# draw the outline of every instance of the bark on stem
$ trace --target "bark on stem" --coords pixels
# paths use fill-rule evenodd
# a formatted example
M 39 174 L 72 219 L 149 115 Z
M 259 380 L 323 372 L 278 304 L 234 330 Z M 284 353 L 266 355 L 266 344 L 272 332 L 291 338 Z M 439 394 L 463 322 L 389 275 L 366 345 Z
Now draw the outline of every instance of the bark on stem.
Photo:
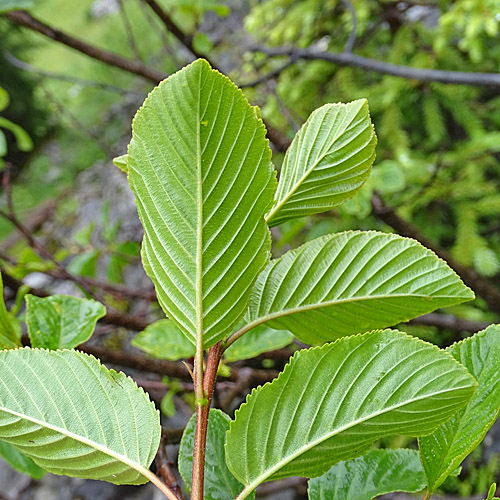
M 197 402 L 196 407 L 196 424 L 194 448 L 192 482 L 192 500 L 203 500 L 204 480 L 205 452 L 209 413 L 217 373 L 219 365 L 224 349 L 221 341 L 219 343 L 210 348 L 203 383 L 203 389 L 206 400 L 206 404 L 200 404 L 203 402 Z

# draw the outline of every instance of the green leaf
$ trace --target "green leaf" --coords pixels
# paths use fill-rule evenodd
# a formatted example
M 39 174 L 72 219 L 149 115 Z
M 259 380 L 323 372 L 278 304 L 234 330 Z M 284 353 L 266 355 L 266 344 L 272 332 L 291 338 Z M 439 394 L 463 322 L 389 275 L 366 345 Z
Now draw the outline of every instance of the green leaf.
M 286 153 L 273 206 L 266 219 L 270 225 L 276 225 L 290 219 L 327 211 L 353 196 L 361 187 L 368 178 L 375 156 L 376 136 L 370 119 L 367 101 L 363 99 L 346 104 L 327 104 L 314 111 L 295 137 L 290 147 Z
M 31 9 L 35 5 L 33 0 L 0 0 L 0 13 L 7 12 L 13 10 L 24 10 Z
M 494 495 L 496 490 L 496 483 L 493 483 L 490 487 L 489 492 L 488 490 L 488 495 L 486 500 L 499 500 L 495 498 L 494 499 Z
M 150 325 L 143 331 L 138 334 L 131 342 L 133 346 L 138 348 L 158 359 L 179 360 L 177 359 L 188 358 L 195 356 L 195 345 L 191 342 L 190 338 L 186 337 L 171 320 L 160 320 Z
M 1 272 L 0 275 L 0 350 L 7 349 L 14 349 L 21 346 L 19 331 L 14 325 L 15 319 L 8 312 L 6 308 L 3 296 L 3 282 Z
M 18 125 L 3 117 L 0 117 L 0 126 L 11 131 L 16 139 L 18 150 L 26 152 L 31 151 L 33 147 L 33 143 L 30 137 L 24 129 Z M 0 5 L 0 7 L 0 13 L 2 10 Z
M 260 325 L 252 329 L 233 343 L 224 353 L 225 360 L 228 362 L 234 362 L 239 360 L 250 359 L 255 357 L 262 353 L 282 348 L 290 345 L 293 339 L 293 334 L 285 330 L 274 330 L 264 325 Z
M 425 487 L 426 483 L 418 451 L 406 449 L 379 449 L 370 451 L 361 457 L 336 464 L 325 475 L 309 480 L 308 495 L 310 500 L 371 500 L 376 496 L 393 492 L 407 492 L 414 493 L 420 491 Z
M 0 129 L 0 157 L 2 157 L 6 155 L 7 153 L 7 144 L 5 136 L 5 135 Z
M 429 489 L 431 493 L 435 491 L 453 471 L 457 468 L 467 455 L 473 451 L 483 439 L 487 431 L 494 423 L 500 412 L 500 325 L 492 325 L 485 330 L 447 349 L 476 379 L 479 387 L 466 407 L 460 411 L 433 434 L 419 440 L 420 451 Z
M 476 381 L 452 356 L 436 347 L 397 331 L 386 330 L 343 338 L 334 343 L 296 353 L 277 379 L 253 391 L 235 415 L 226 439 L 226 457 L 229 468 L 235 477 L 247 487 L 239 498 L 244 498 L 262 482 L 292 476 L 316 477 L 323 474 L 334 464 L 366 453 L 373 442 L 382 437 L 400 434 L 419 436 L 429 434 L 467 403 L 476 388 Z
M 54 351 L 26 348 L 0 352 L 0 439 L 11 444 L 45 470 L 60 475 L 103 480 L 116 484 L 144 484 L 152 475 L 148 469 L 158 448 L 161 431 L 158 412 L 142 389 L 138 388 L 134 381 L 123 374 L 108 369 L 93 357 L 80 352 L 68 350 Z
M 288 252 L 279 259 L 271 261 L 258 278 L 251 296 L 248 318 L 249 326 L 265 323 L 272 328 L 289 330 L 300 339 L 311 344 L 333 340 L 342 336 L 393 325 L 446 306 L 463 302 L 475 298 L 473 292 L 465 286 L 454 272 L 432 252 L 413 240 L 395 235 L 371 232 L 345 232 L 318 238 Z
M 46 473 L 44 470 L 34 463 L 32 459 L 24 455 L 8 442 L 0 441 L 0 457 L 6 461 L 10 466 L 19 472 L 26 474 L 37 480 L 41 479 Z
M 32 346 L 45 348 L 53 350 L 58 349 L 73 348 L 87 341 L 93 333 L 97 321 L 106 315 L 106 308 L 100 303 L 94 300 L 78 298 L 64 295 L 54 295 L 44 298 L 40 298 L 33 295 L 26 295 L 26 321 Z
M 125 154 L 120 156 L 113 158 L 113 162 L 115 166 L 119 168 L 122 172 L 127 173 L 128 173 L 128 169 L 127 160 L 128 155 L 126 154 Z
M 8 107 L 10 100 L 9 94 L 8 93 L 4 88 L 0 87 L 0 111 L 2 111 Z M 0 7 L 2 4 L 2 0 L 0 0 Z
M 93 277 L 96 275 L 97 263 L 100 256 L 100 249 L 95 249 L 88 252 L 81 253 L 73 257 L 70 262 L 68 266 L 68 270 L 73 273 L 82 276 L 89 277 Z
M 231 473 L 227 468 L 224 449 L 226 433 L 229 428 L 230 418 L 220 410 L 210 409 L 207 437 L 204 488 L 204 500 L 232 500 L 242 491 L 243 486 Z M 184 431 L 179 450 L 179 471 L 187 486 L 190 490 L 193 464 L 194 439 L 195 435 L 196 415 L 192 415 Z M 255 498 L 254 493 L 251 498 Z
M 162 82 L 148 97 L 134 119 L 132 139 L 128 152 L 129 181 L 135 196 L 139 215 L 144 228 L 142 258 L 145 269 L 155 285 L 159 301 L 166 313 L 193 342 L 202 339 L 206 349 L 229 333 L 245 313 L 252 285 L 270 257 L 270 234 L 263 217 L 271 205 L 275 186 L 275 176 L 264 125 L 237 87 L 203 60 L 198 60 Z

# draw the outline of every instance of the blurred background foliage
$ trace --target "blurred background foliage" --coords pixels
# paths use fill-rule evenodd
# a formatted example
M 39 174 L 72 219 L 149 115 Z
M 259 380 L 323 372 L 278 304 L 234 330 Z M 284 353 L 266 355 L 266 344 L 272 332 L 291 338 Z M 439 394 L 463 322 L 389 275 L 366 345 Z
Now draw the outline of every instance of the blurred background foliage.
M 327 102 L 344 102 L 367 97 L 378 138 L 377 157 L 371 178 L 357 196 L 338 209 L 322 215 L 288 222 L 275 231 L 275 255 L 319 235 L 350 229 L 394 230 L 373 212 L 372 195 L 376 195 L 431 242 L 449 252 L 454 259 L 498 288 L 500 271 L 500 86 L 469 86 L 403 78 L 328 61 L 268 55 L 268 47 L 311 48 L 319 52 L 341 53 L 345 51 L 379 61 L 418 68 L 487 73 L 500 73 L 500 3 L 496 0 L 160 0 L 156 2 L 185 37 L 183 42 L 162 21 L 146 0 L 0 0 L 0 88 L 10 97 L 0 109 L 0 116 L 21 127 L 31 137 L 31 147 L 24 147 L 14 133 L 0 124 L 6 142 L 2 159 L 10 165 L 13 175 L 12 194 L 17 213 L 24 221 L 48 200 L 57 200 L 55 224 L 70 224 L 79 208 L 74 187 L 78 174 L 90 168 L 111 162 L 112 157 L 123 153 L 130 136 L 130 122 L 136 110 L 154 83 L 94 59 L 15 23 L 7 13 L 13 6 L 25 7 L 31 16 L 92 45 L 170 74 L 193 59 L 193 51 L 206 57 L 241 86 L 251 103 L 261 106 L 264 120 L 289 140 L 314 109 Z M 93 221 L 73 234 L 64 245 L 52 241 L 53 254 L 75 274 L 96 278 L 101 258 L 107 261 L 105 281 L 120 285 L 129 266 L 137 265 L 140 235 L 120 237 L 121 224 L 109 221 L 109 205 L 103 204 L 97 229 Z M 54 266 L 38 256 L 24 243 L 17 242 L 1 265 L 20 279 L 35 271 L 50 271 Z M 450 480 L 449 489 L 467 495 L 477 492 L 473 482 L 493 480 L 498 473 L 498 460 L 484 466 L 476 453 L 468 488 Z M 489 322 L 498 321 L 498 314 L 480 296 L 475 302 L 445 310 L 459 318 Z M 456 339 L 456 333 L 434 326 L 404 326 L 407 331 L 444 346 Z M 14 226 L 0 217 L 0 248 Z M 278 169 L 283 155 L 276 147 L 275 160 Z M 114 307 L 128 308 L 128 302 L 114 302 Z M 0 199 L 5 206 L 5 192 Z

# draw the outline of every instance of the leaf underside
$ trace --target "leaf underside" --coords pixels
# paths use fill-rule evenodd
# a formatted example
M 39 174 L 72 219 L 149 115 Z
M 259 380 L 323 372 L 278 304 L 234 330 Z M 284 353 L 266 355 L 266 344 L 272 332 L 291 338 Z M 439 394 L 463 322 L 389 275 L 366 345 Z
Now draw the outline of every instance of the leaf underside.
M 361 455 L 366 452 L 374 441 L 384 436 L 400 434 L 419 436 L 431 433 L 469 400 L 477 384 L 469 373 L 447 353 L 434 346 L 397 331 L 385 330 L 344 338 L 334 343 L 298 352 L 277 379 L 253 391 L 237 412 L 228 432 L 226 444 L 226 457 L 229 468 L 235 477 L 247 486 L 245 492 L 251 491 L 262 482 L 296 475 L 314 477 L 324 474 L 335 463 Z
M 442 307 L 470 300 L 474 297 L 472 291 L 465 286 L 455 272 L 432 252 L 413 240 L 396 235 L 374 232 L 356 232 L 351 231 L 322 237 L 309 242 L 277 259 L 270 262 L 258 279 L 251 294 L 248 323 L 265 323 L 273 328 L 289 330 L 301 340 L 312 345 L 334 340 L 339 337 L 394 325 Z
M 226 464 L 224 446 L 226 433 L 229 428 L 230 418 L 220 410 L 211 409 L 209 415 L 205 462 L 204 500 L 232 500 L 242 491 L 243 486 L 229 471 Z M 179 472 L 190 490 L 191 483 L 193 464 L 193 455 L 195 435 L 196 415 L 192 415 L 184 431 L 179 450 Z M 254 493 L 251 498 L 255 497 Z
M 457 360 L 465 366 L 478 383 L 478 388 L 466 407 L 460 411 L 431 435 L 419 439 L 419 444 L 422 460 L 430 491 L 434 492 L 460 464 L 466 456 L 474 450 L 483 439 L 486 433 L 498 417 L 500 410 L 500 325 L 492 325 L 485 330 L 447 349 Z
M 376 136 L 370 119 L 367 101 L 363 99 L 346 104 L 327 104 L 314 111 L 295 137 L 285 156 L 273 207 L 267 217 L 269 225 L 276 225 L 294 218 L 324 212 L 336 206 L 355 195 L 368 178 L 375 156 Z
M 145 393 L 129 378 L 106 368 L 91 356 L 75 351 L 52 351 L 26 348 L 0 352 L 0 439 L 9 443 L 48 472 L 75 477 L 104 480 L 116 484 L 142 484 L 149 481 L 143 474 L 152 462 L 158 448 L 161 431 L 158 412 Z
M 324 475 L 310 480 L 308 486 L 308 495 L 310 500 L 371 500 L 376 496 L 393 492 L 403 492 L 414 493 L 422 490 L 426 484 L 425 478 L 420 461 L 419 453 L 415 450 L 403 449 L 379 449 L 370 451 L 361 457 L 336 464 Z
M 202 335 L 205 349 L 224 337 L 239 322 L 247 307 L 251 288 L 257 276 L 268 261 L 270 250 L 270 235 L 264 217 L 272 202 L 276 181 L 263 123 L 240 91 L 228 78 L 211 69 L 206 61 L 198 60 L 162 82 L 148 97 L 133 121 L 133 133 L 128 152 L 128 176 L 144 231 L 142 251 L 143 266 L 155 285 L 159 300 L 168 317 L 174 320 L 193 343 Z

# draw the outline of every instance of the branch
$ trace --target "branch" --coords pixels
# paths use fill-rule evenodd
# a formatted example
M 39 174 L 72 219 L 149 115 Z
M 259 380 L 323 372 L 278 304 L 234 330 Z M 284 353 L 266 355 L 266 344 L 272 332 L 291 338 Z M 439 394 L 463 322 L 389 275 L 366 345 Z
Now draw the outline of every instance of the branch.
M 415 80 L 422 82 L 438 82 L 448 84 L 458 84 L 476 86 L 485 86 L 500 87 L 500 74 L 496 73 L 465 72 L 419 68 L 388 63 L 382 61 L 359 56 L 346 51 L 339 53 L 324 52 L 314 48 L 302 49 L 281 47 L 273 48 L 259 46 L 252 49 L 257 52 L 262 52 L 271 57 L 278 56 L 288 56 L 296 59 L 313 60 L 322 60 L 345 66 L 358 67 L 369 71 L 373 71 L 398 77 Z
M 477 321 L 473 321 L 457 317 L 453 315 L 449 314 L 430 313 L 419 317 L 409 321 L 409 324 L 415 325 L 432 326 L 453 330 L 459 332 L 465 332 L 476 333 L 487 328 L 491 324 L 487 322 Z
M 462 279 L 478 296 L 482 297 L 492 310 L 500 314 L 500 290 L 496 287 L 488 280 L 480 275 L 472 269 L 456 261 L 448 252 L 432 242 L 415 227 L 400 217 L 392 208 L 385 206 L 380 196 L 374 195 L 371 200 L 373 212 L 378 218 L 397 231 L 398 234 L 415 239 L 431 250 L 448 263 Z
M 353 26 L 346 42 L 344 50 L 347 53 L 351 53 L 354 47 L 356 40 L 357 36 L 358 22 L 356 11 L 354 6 L 350 0 L 343 0 L 344 5 L 349 12 L 351 16 Z
M 105 83 L 88 80 L 73 76 L 64 74 L 51 72 L 40 69 L 20 60 L 5 50 L 3 54 L 6 60 L 15 67 L 38 75 L 47 78 L 63 81 L 70 83 L 77 84 L 82 86 L 96 88 L 107 91 L 117 93 L 121 95 L 143 95 L 143 93 L 132 90 L 129 90 Z
M 181 490 L 173 473 L 171 467 L 173 464 L 167 457 L 165 448 L 167 443 L 167 438 L 166 434 L 162 433 L 160 441 L 160 445 L 157 454 L 156 458 L 157 470 L 157 474 L 161 476 L 169 488 L 179 500 L 182 500 L 183 498 Z
M 199 53 L 194 47 L 192 43 L 192 37 L 183 32 L 172 19 L 166 11 L 154 0 L 142 0 L 150 7 L 165 26 L 168 31 L 178 39 L 183 46 L 191 52 L 191 54 L 197 58 L 206 58 L 203 54 Z M 214 63 L 210 63 L 213 68 L 215 68 Z
M 39 33 L 55 41 L 59 42 L 92 58 L 142 77 L 155 83 L 158 83 L 168 76 L 164 73 L 145 65 L 141 62 L 128 59 L 103 49 L 96 47 L 69 35 L 38 20 L 26 12 L 20 11 L 12 11 L 4 14 L 6 18 L 17 24 L 21 25 Z

